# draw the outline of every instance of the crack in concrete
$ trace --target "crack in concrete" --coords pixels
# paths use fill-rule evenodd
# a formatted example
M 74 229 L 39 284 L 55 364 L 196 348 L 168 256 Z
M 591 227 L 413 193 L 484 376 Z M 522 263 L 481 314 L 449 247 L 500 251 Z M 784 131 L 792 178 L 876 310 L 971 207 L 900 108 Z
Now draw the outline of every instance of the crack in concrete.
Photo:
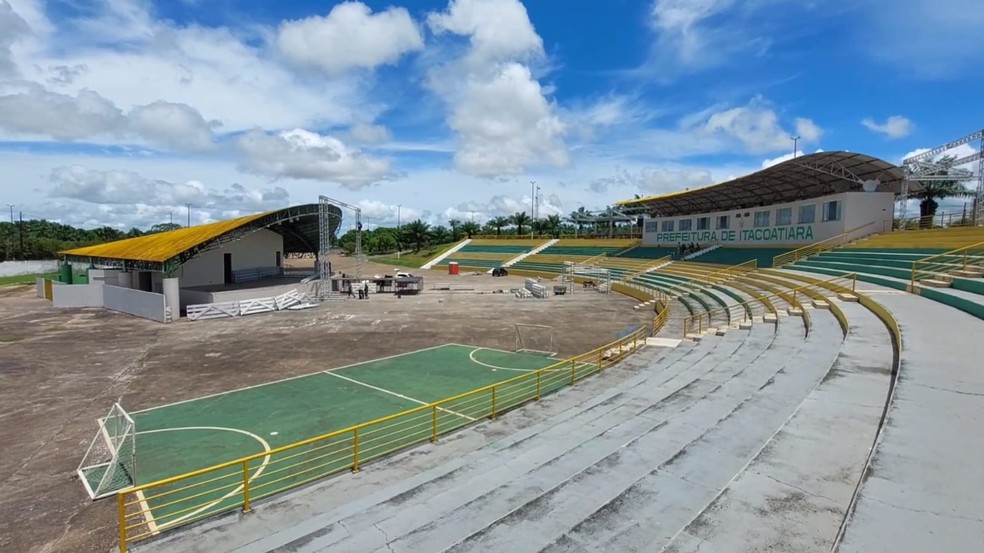
M 907 381 L 906 384 L 912 385 L 935 390 L 969 396 L 976 397 L 984 397 L 984 393 L 974 392 L 970 392 L 934 386 L 926 384 L 922 384 L 917 382 Z
M 373 523 L 373 527 L 383 535 L 385 542 L 386 547 L 388 551 L 395 552 L 391 545 L 391 541 L 387 534 L 377 523 Z
M 823 495 L 812 492 L 803 488 L 787 482 L 785 482 L 767 474 L 752 470 L 747 472 L 764 477 L 777 483 L 797 490 L 809 496 L 824 499 L 836 504 L 838 501 Z
M 887 506 L 898 509 L 910 512 L 922 514 L 927 514 L 943 518 L 973 522 L 978 523 L 984 523 L 984 518 L 976 518 L 950 514 L 941 513 L 929 510 L 925 510 L 899 505 L 874 497 L 865 497 L 863 495 L 861 499 L 869 499 Z

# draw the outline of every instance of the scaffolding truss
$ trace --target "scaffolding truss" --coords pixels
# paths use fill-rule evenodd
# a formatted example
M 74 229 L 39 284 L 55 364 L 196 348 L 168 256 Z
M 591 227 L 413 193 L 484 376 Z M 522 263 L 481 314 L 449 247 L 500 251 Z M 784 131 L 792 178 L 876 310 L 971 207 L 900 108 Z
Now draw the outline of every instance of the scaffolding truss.
M 924 152 L 905 158 L 902 163 L 903 179 L 899 197 L 899 216 L 904 221 L 907 217 L 910 182 L 951 181 L 966 182 L 976 180 L 977 184 L 974 196 L 973 225 L 984 225 L 984 129 L 978 131 Z M 954 160 L 944 167 L 936 158 L 956 148 L 977 141 L 981 142 L 977 151 Z M 960 167 L 977 161 L 977 172 Z
M 356 264 L 355 269 L 355 279 L 362 279 L 365 259 L 362 249 L 361 232 L 362 234 L 361 208 L 351 204 L 321 195 L 319 199 L 319 244 L 317 260 L 318 273 L 321 284 L 318 288 L 318 299 L 325 299 L 331 292 L 331 275 L 330 254 L 332 246 L 331 218 L 337 216 L 341 220 L 341 212 L 338 208 L 347 209 L 353 212 L 355 216 L 355 228 L 356 232 L 354 254 Z

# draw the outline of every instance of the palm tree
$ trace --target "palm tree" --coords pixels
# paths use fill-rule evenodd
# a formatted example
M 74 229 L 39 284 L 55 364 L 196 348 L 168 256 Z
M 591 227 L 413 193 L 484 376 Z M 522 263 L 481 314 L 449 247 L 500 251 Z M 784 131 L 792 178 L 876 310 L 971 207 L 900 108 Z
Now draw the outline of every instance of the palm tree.
M 511 221 L 517 228 L 517 235 L 524 235 L 524 226 L 531 224 L 531 219 L 529 215 L 525 212 L 518 212 L 510 217 Z
M 509 218 L 499 216 L 492 219 L 487 223 L 495 229 L 496 236 L 500 236 L 502 228 L 507 226 L 511 223 Z
M 449 219 L 448 223 L 451 229 L 452 238 L 455 242 L 460 238 L 459 232 L 459 228 L 463 222 L 458 219 Z
M 931 227 L 939 204 L 937 200 L 955 197 L 970 197 L 976 194 L 966 188 L 958 180 L 946 180 L 944 181 L 921 181 L 924 190 L 913 194 L 912 197 L 920 199 L 920 227 Z M 949 175 L 953 169 L 952 165 L 956 156 L 945 156 L 936 163 L 942 168 L 933 175 Z
M 540 218 L 532 220 L 531 225 L 532 231 L 537 235 L 542 235 L 546 233 L 548 228 L 546 219 Z
M 421 220 L 418 219 L 407 224 L 403 225 L 402 231 L 406 240 L 414 244 L 414 252 L 419 252 L 426 243 L 428 239 L 429 225 Z
M 560 230 L 562 223 L 560 216 L 557 214 L 552 214 L 545 219 L 546 223 L 546 230 L 555 238 L 559 238 Z
M 480 233 L 481 229 L 480 225 L 472 221 L 469 221 L 462 224 L 460 228 L 461 231 L 466 234 L 468 238 L 472 238 L 476 234 Z
M 445 227 L 441 225 L 430 228 L 428 235 L 432 244 L 441 244 L 458 239 Z

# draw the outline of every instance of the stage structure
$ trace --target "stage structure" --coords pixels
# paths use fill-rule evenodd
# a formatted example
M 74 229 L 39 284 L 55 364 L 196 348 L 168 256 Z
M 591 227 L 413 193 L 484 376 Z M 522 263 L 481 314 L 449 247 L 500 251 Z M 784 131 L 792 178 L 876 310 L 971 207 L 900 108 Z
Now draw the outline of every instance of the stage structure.
M 973 219 L 975 225 L 984 225 L 984 129 L 916 155 L 911 156 L 903 160 L 903 185 L 900 192 L 900 218 L 905 221 L 907 214 L 907 204 L 909 197 L 909 183 L 916 182 L 949 181 L 965 182 L 977 180 L 977 187 L 975 195 Z M 971 143 L 981 141 L 977 152 L 954 160 L 946 167 L 935 159 L 960 146 Z M 970 170 L 959 167 L 974 162 L 978 163 L 977 175 Z
M 325 299 L 331 292 L 330 250 L 332 246 L 331 218 L 335 215 L 332 211 L 330 206 L 351 210 L 355 215 L 355 245 L 354 254 L 356 262 L 355 277 L 360 280 L 363 275 L 363 268 L 365 259 L 362 251 L 361 234 L 362 230 L 361 209 L 357 206 L 321 195 L 319 199 L 319 247 L 317 259 L 319 280 L 321 284 L 318 288 L 319 299 Z M 341 218 L 339 213 L 339 224 Z

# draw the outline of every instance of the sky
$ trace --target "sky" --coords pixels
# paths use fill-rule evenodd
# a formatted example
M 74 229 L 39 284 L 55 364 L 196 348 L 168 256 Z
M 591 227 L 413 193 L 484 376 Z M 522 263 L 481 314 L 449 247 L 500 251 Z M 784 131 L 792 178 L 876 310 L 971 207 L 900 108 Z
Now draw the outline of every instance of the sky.
M 984 19 L 978 0 L 459 0 L 397 0 L 378 2 L 183 0 L 0 0 L 0 202 L 29 218 L 44 218 L 80 226 L 147 227 L 160 222 L 199 223 L 316 200 L 320 194 L 360 207 L 370 228 L 416 219 L 446 225 L 449 219 L 484 221 L 531 208 L 531 180 L 540 188 L 540 215 L 602 209 L 619 200 L 722 182 L 789 158 L 797 152 L 853 150 L 898 163 L 909 154 L 969 134 L 984 125 L 979 98 L 984 50 L 975 47 Z

